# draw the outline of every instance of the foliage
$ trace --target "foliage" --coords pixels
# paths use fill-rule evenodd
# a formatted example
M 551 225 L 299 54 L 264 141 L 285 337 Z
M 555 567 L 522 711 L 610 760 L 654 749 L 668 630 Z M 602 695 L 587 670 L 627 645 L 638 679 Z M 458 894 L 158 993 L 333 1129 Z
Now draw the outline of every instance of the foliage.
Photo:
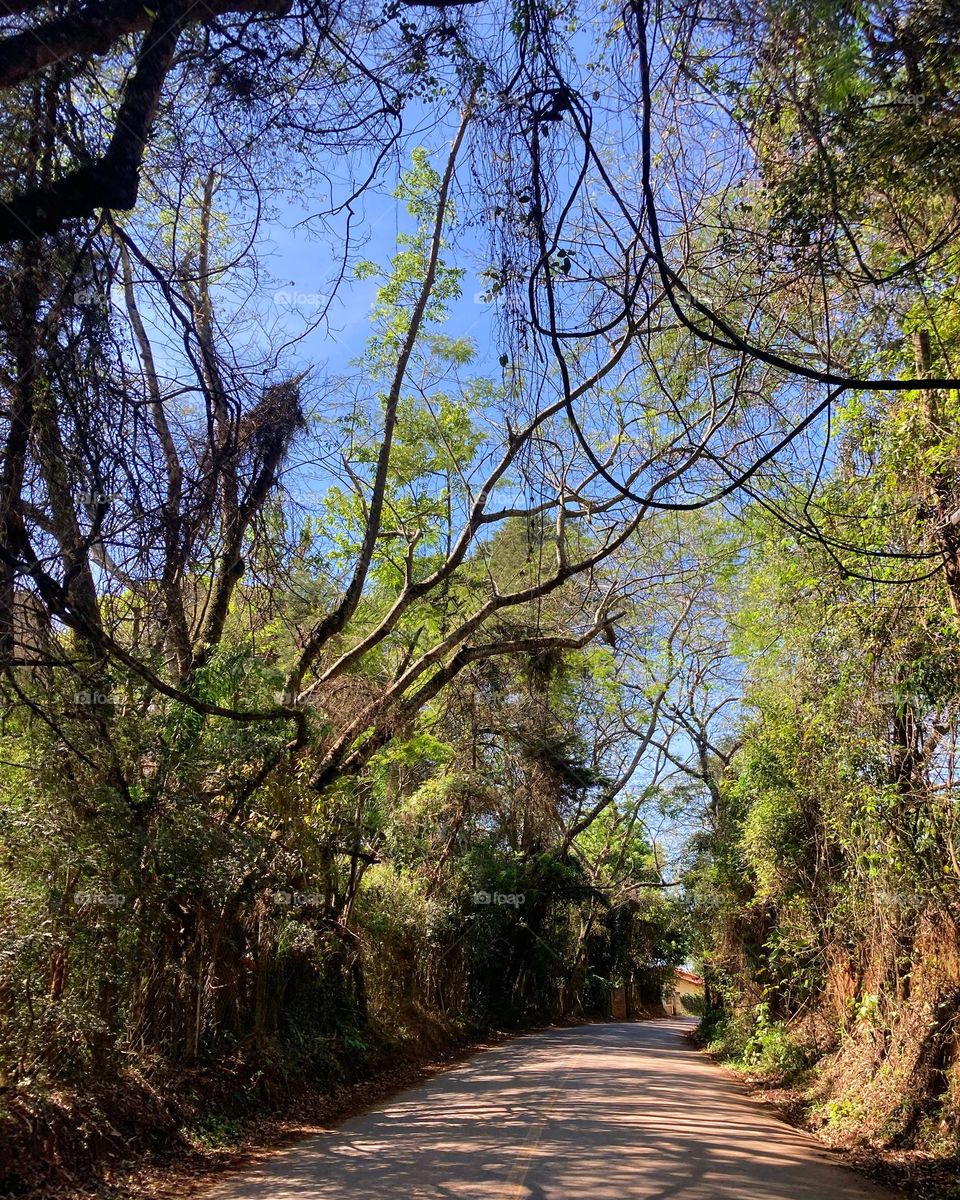
M 76 10 L 30 0 L 0 14 L 0 440 L 0 1135 L 27 1164 L 35 1113 L 52 1098 L 210 1086 L 212 1116 L 177 1110 L 194 1140 L 225 1144 L 236 1133 L 213 1080 L 269 1102 L 289 1085 L 359 1076 L 400 1046 L 578 1014 L 603 1017 L 620 986 L 636 1008 L 657 1005 L 673 968 L 694 964 L 705 972 L 704 1029 L 749 1069 L 787 1077 L 817 1048 L 829 1110 L 906 1144 L 940 1120 L 957 1125 L 953 1030 L 960 1005 L 956 756 L 960 711 L 960 163 L 955 132 L 960 66 L 952 4 L 747 0 L 738 3 L 289 5 L 268 0 L 134 11 L 100 0 Z M 871 1103 L 848 1108 L 842 1066 L 850 1061 Z M 271 275 L 316 274 L 302 294 Z

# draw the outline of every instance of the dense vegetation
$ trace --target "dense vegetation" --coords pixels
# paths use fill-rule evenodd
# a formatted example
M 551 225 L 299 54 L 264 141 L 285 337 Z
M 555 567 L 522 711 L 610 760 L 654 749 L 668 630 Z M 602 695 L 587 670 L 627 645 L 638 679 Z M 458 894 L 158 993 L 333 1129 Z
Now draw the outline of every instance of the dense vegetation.
M 954 766 L 960 701 L 960 584 L 958 15 L 949 0 L 872 3 L 388 4 L 213 0 L 203 5 L 17 1 L 0 16 L 0 258 L 0 923 L 0 1186 L 15 1192 L 77 1170 L 144 1131 L 216 1129 L 219 1117 L 494 1028 L 608 1013 L 614 987 L 655 1008 L 666 972 L 688 960 L 705 970 L 708 1034 L 734 1059 L 809 1086 L 826 1124 L 858 1136 L 954 1153 L 960 1122 L 960 948 Z

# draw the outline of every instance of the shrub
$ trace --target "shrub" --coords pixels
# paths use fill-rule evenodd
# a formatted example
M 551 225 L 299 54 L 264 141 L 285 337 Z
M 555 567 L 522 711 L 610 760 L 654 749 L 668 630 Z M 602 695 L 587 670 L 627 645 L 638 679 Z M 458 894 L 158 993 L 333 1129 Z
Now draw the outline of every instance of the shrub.
M 768 1003 L 760 1002 L 754 1012 L 754 1030 L 744 1046 L 742 1061 L 744 1066 L 768 1076 L 782 1080 L 798 1073 L 807 1065 L 805 1050 L 790 1034 L 785 1023 L 771 1019 Z
M 706 997 L 701 993 L 693 993 L 683 996 L 682 1001 L 683 1008 L 692 1015 L 700 1017 L 702 1021 L 707 1011 Z

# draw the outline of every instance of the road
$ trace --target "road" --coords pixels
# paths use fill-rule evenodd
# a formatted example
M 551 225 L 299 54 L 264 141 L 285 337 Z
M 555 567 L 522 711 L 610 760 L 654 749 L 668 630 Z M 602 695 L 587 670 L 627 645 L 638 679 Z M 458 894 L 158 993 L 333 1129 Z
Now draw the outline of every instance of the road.
M 268 1157 L 261 1166 L 228 1177 L 204 1196 L 206 1200 L 435 1200 L 720 1200 L 890 1200 L 891 1195 L 838 1164 L 812 1137 L 787 1125 L 688 1042 L 689 1021 L 670 1020 L 594 1025 L 550 1030 L 514 1039 L 383 1103 L 380 1107 Z

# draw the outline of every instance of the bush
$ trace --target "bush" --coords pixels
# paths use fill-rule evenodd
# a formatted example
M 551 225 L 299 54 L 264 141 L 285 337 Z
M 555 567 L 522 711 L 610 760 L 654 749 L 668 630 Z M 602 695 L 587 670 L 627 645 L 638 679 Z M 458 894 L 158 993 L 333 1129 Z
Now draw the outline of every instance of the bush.
M 682 997 L 682 1004 L 684 1009 L 692 1015 L 700 1017 L 702 1022 L 708 1010 L 705 995 L 701 993 L 692 993 Z
M 712 1009 L 705 1013 L 700 1026 L 701 1036 L 711 1052 L 723 1060 L 733 1063 L 740 1063 L 743 1059 L 746 1047 L 752 1035 L 753 1022 L 747 1013 L 731 1013 L 718 1009 Z
M 782 1080 L 795 1075 L 807 1065 L 806 1055 L 801 1045 L 792 1037 L 784 1023 L 770 1019 L 769 1005 L 763 1002 L 757 1005 L 754 1015 L 755 1023 L 753 1032 L 744 1046 L 742 1061 L 744 1066 L 768 1076 Z

